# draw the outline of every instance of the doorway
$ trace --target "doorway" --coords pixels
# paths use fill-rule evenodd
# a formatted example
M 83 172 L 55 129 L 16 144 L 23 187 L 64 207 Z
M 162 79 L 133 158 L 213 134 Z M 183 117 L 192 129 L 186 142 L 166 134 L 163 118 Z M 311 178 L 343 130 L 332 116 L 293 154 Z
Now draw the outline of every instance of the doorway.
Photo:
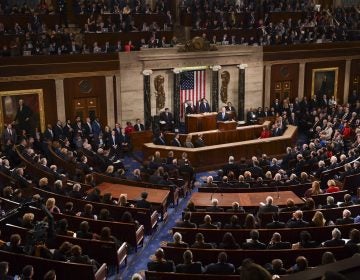
M 84 121 L 89 116 L 92 122 L 97 116 L 99 116 L 98 106 L 98 102 L 96 97 L 92 97 L 90 98 L 78 98 L 74 99 L 73 104 L 73 109 L 74 107 L 72 119 L 74 119 L 78 116 Z

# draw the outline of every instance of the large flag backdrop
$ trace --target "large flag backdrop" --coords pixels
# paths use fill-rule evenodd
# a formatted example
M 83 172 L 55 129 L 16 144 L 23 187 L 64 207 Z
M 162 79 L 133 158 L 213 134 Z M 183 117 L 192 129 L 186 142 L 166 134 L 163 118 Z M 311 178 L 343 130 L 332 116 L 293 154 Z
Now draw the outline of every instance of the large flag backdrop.
M 180 105 L 181 119 L 184 115 L 184 103 L 189 100 L 193 102 L 194 106 L 196 107 L 198 101 L 205 97 L 206 75 L 206 70 L 191 70 L 187 71 L 181 72 L 180 77 Z

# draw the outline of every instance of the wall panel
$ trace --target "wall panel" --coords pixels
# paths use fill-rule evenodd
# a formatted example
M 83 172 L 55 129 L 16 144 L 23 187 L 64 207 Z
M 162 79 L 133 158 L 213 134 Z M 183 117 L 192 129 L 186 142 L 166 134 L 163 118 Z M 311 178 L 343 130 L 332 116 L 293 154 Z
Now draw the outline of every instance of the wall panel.
M 298 95 L 299 71 L 299 63 L 293 63 L 291 64 L 277 64 L 271 66 L 271 95 L 270 99 L 271 103 L 275 100 L 276 96 L 279 95 L 279 92 L 284 92 L 284 88 L 280 89 L 277 87 L 283 87 L 288 84 L 289 86 L 290 100 L 293 101 Z
M 97 117 L 99 117 L 103 125 L 107 125 L 106 102 L 106 91 L 105 76 L 94 76 L 85 78 L 84 77 L 70 78 L 64 78 L 64 89 L 66 109 L 66 113 L 67 119 L 74 120 L 75 115 L 74 100 L 79 99 L 96 98 L 97 104 L 97 109 L 98 113 Z

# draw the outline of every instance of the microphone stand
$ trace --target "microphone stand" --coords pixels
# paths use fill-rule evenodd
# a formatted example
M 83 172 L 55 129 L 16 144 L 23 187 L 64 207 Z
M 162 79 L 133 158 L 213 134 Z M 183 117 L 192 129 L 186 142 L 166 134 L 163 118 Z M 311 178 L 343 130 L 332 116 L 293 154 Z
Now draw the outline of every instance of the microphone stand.
M 280 197 L 279 191 L 279 187 L 280 186 L 276 185 L 277 199 L 281 198 Z

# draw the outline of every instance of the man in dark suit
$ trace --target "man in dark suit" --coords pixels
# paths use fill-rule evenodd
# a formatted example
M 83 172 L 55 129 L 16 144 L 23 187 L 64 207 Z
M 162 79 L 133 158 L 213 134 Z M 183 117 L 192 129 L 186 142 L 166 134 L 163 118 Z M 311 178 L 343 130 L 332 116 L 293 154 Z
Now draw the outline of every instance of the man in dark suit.
M 328 197 L 327 195 L 326 201 L 327 199 L 327 204 L 322 206 L 321 205 L 321 209 L 326 209 L 337 208 L 338 206 L 335 202 L 334 197 L 329 195 Z
M 199 225 L 199 228 L 206 229 L 219 229 L 217 228 L 219 227 L 214 224 L 212 224 L 211 216 L 209 215 L 205 215 L 204 219 L 204 223 Z
M 136 122 L 134 126 L 135 131 L 143 131 L 145 130 L 145 126 L 143 124 L 142 125 L 140 120 L 139 118 L 135 120 L 137 121 Z
M 278 206 L 273 205 L 273 198 L 270 196 L 269 195 L 266 199 L 266 204 L 262 206 L 259 207 L 258 213 L 258 217 L 262 217 L 260 216 L 265 213 L 269 213 L 278 212 L 279 209 Z
M 180 141 L 179 138 L 180 137 L 179 133 L 175 133 L 173 140 L 171 142 L 171 146 L 177 147 L 181 147 L 182 146 Z
M 345 245 L 345 241 L 342 239 L 341 238 L 341 233 L 339 229 L 338 228 L 334 228 L 332 231 L 332 239 L 330 240 L 325 241 L 323 245 L 325 247 L 336 247 L 343 246 Z
M 90 140 L 93 136 L 93 130 L 91 121 L 89 117 L 87 117 L 85 122 L 83 126 L 84 136 Z
M 199 262 L 193 262 L 193 255 L 191 251 L 190 250 L 186 250 L 183 254 L 183 257 L 184 263 L 176 265 L 176 272 L 179 273 L 197 274 L 201 274 L 203 272 L 204 268 L 203 268 L 201 263 Z
M 275 232 L 272 237 L 270 242 L 267 247 L 267 249 L 275 250 L 282 249 L 291 249 L 291 243 L 289 242 L 285 242 L 281 241 L 281 237 L 280 233 L 276 232 Z
M 148 193 L 146 192 L 142 192 L 141 195 L 141 200 L 138 200 L 136 204 L 136 207 L 139 208 L 151 209 L 151 203 L 147 201 Z
M 194 142 L 194 146 L 195 148 L 200 147 L 204 147 L 205 145 L 203 138 L 203 134 L 198 134 L 198 136 L 196 140 Z
M 218 206 L 218 199 L 214 198 L 213 200 L 212 198 L 212 206 L 206 208 L 206 212 L 223 212 L 224 210 L 224 209 Z
M 280 222 L 279 220 L 279 216 L 278 212 L 274 212 L 272 215 L 272 217 L 273 221 L 267 224 L 266 223 L 266 228 L 270 229 L 274 229 L 285 228 L 285 224 L 284 222 Z
M 282 112 L 282 106 L 279 101 L 279 99 L 275 99 L 274 104 L 273 102 L 272 106 L 275 110 L 275 112 L 281 114 Z
M 222 167 L 223 173 L 224 175 L 228 176 L 228 174 L 231 170 L 233 172 L 235 177 L 237 178 L 239 176 L 240 170 L 238 166 L 238 165 L 235 164 L 235 161 L 233 156 L 229 156 L 228 161 L 229 162 Z
M 183 219 L 183 221 L 179 221 L 176 223 L 176 227 L 189 228 L 195 228 L 197 227 L 195 223 L 193 223 L 189 220 L 191 220 L 191 212 L 185 212 Z
M 221 112 L 218 113 L 217 117 L 217 121 L 228 121 L 229 119 L 229 118 L 226 112 L 226 108 L 224 106 L 221 108 Z
M 169 108 L 165 108 L 165 110 L 164 111 L 160 113 L 160 123 L 162 130 L 168 131 L 172 131 L 173 130 L 174 120 L 173 115 L 170 111 L 169 113 Z
M 196 113 L 196 110 L 194 106 L 193 105 L 192 101 L 188 100 L 190 101 L 187 101 L 185 107 L 186 105 L 185 110 L 185 115 L 194 114 Z
M 154 143 L 156 145 L 166 145 L 165 139 L 162 132 L 160 132 L 156 138 L 155 136 Z
M 336 220 L 336 225 L 338 225 L 353 224 L 354 222 L 354 218 L 351 217 L 351 213 L 348 209 L 344 209 L 346 210 L 343 210 L 343 217 Z
M 249 241 L 242 244 L 242 248 L 246 250 L 262 250 L 266 249 L 266 245 L 263 243 L 259 241 L 259 234 L 258 230 L 251 230 L 250 233 L 250 239 Z
M 207 266 L 206 265 L 205 272 L 203 273 L 208 274 L 229 275 L 234 274 L 235 268 L 233 264 L 227 262 L 227 255 L 225 252 L 221 252 L 218 256 L 218 262 L 216 263 L 212 263 Z
M 154 258 L 152 261 L 148 262 L 147 267 L 149 271 L 166 272 L 174 272 L 175 270 L 175 266 L 173 261 L 164 259 L 165 255 L 163 249 L 159 248 L 155 253 Z
M 250 188 L 250 184 L 246 182 L 245 183 L 245 179 L 243 175 L 240 175 L 239 178 L 239 183 L 235 185 L 236 187 L 243 188 Z
M 211 111 L 210 106 L 207 100 L 205 99 L 207 98 L 203 98 L 203 100 L 202 98 L 199 106 L 199 113 L 210 113 Z
M 54 133 L 52 127 L 52 126 L 53 125 L 49 124 L 48 123 L 47 128 L 44 132 L 43 135 L 45 141 L 50 141 L 50 142 L 54 140 Z
M 3 135 L 3 142 L 4 144 L 8 142 L 9 141 L 11 141 L 12 144 L 16 144 L 17 139 L 17 135 L 15 129 L 13 129 L 11 124 L 8 124 L 4 130 Z
M 234 116 L 235 119 L 236 117 L 236 110 L 234 106 L 233 106 L 231 102 L 229 102 L 228 101 L 227 106 L 225 106 L 226 111 L 228 112 L 232 112 Z
M 54 140 L 56 141 L 63 140 L 64 138 L 64 133 L 62 125 L 62 123 L 59 119 L 53 129 L 54 135 Z
M 289 228 L 297 228 L 308 227 L 309 225 L 309 223 L 303 220 L 303 212 L 300 210 L 298 210 L 293 213 L 293 217 L 287 222 L 286 226 Z

